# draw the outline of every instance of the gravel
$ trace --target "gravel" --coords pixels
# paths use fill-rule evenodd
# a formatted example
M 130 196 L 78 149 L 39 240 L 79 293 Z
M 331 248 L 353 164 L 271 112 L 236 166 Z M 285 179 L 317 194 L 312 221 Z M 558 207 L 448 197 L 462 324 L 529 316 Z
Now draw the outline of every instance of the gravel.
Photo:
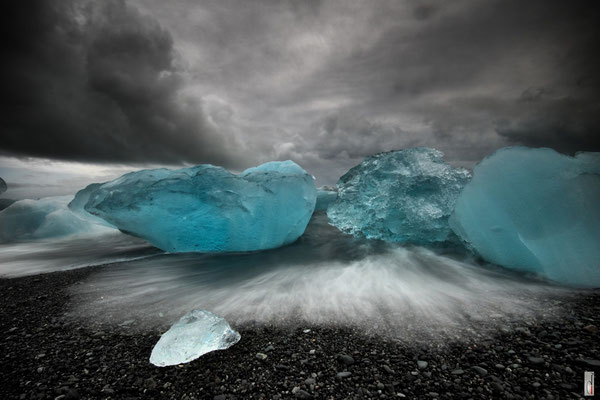
M 156 398 L 188 400 L 197 399 L 262 399 L 453 398 L 486 399 L 490 398 L 535 399 L 576 398 L 582 396 L 583 372 L 600 368 L 600 346 L 596 328 L 600 312 L 600 291 L 581 291 L 563 300 L 564 318 L 553 320 L 538 320 L 531 318 L 518 322 L 519 330 L 505 325 L 493 336 L 450 338 L 445 343 L 413 344 L 387 338 L 369 336 L 350 328 L 307 326 L 297 328 L 274 326 L 235 327 L 242 335 L 240 342 L 227 350 L 210 353 L 191 363 L 173 367 L 156 368 L 147 359 L 161 332 L 133 332 L 128 326 L 94 327 L 66 316 L 70 299 L 66 289 L 102 266 L 85 269 L 10 279 L 0 279 L 0 399 L 50 399 L 69 400 L 89 398 L 115 399 Z

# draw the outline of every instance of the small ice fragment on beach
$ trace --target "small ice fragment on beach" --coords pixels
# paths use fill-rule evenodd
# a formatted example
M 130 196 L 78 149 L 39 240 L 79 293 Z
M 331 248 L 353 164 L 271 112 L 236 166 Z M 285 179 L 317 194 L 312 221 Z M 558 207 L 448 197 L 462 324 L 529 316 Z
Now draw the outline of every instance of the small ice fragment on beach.
M 378 154 L 365 158 L 362 163 L 349 170 L 337 183 L 338 191 L 337 200 L 326 210 L 332 224 L 344 232 L 370 239 L 377 239 L 392 242 L 406 242 L 418 244 L 426 244 L 448 241 L 453 233 L 447 222 L 456 200 L 462 189 L 470 178 L 470 173 L 465 169 L 452 167 L 444 162 L 442 152 L 430 148 L 417 147 Z
M 239 333 L 232 329 L 226 320 L 210 312 L 202 310 L 193 310 L 185 315 L 166 332 L 161 337 L 153 349 L 150 358 L 152 364 L 158 367 L 176 365 L 192 361 L 207 353 L 217 350 L 227 349 L 239 341 L 241 337 Z

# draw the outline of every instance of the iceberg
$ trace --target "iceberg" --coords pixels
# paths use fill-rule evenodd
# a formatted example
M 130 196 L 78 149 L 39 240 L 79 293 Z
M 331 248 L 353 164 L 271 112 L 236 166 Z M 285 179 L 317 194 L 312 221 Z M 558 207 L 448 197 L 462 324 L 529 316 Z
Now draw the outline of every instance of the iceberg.
M 79 208 L 82 201 L 87 197 L 84 210 L 101 218 L 124 232 L 143 238 L 160 249 L 171 252 L 216 252 L 261 250 L 279 247 L 293 242 L 302 235 L 314 210 L 316 199 L 316 192 L 313 177 L 292 161 L 267 163 L 244 171 L 237 176 L 220 167 L 203 165 L 175 170 L 162 169 L 144 170 L 130 173 L 114 180 L 80 192 L 75 198 L 80 200 L 71 207 Z
M 455 232 L 486 260 L 510 268 L 540 275 L 555 281 L 577 286 L 600 286 L 600 153 L 578 153 L 574 158 L 546 148 L 511 147 L 502 149 L 487 157 L 475 167 L 473 179 L 468 183 L 459 197 L 449 223 Z
M 89 200 L 90 195 L 103 184 L 101 183 L 94 183 L 89 185 L 85 188 L 77 192 L 75 196 L 68 205 L 68 208 L 74 213 L 96 224 L 106 226 L 111 228 L 116 229 L 112 224 L 110 224 L 103 219 L 92 214 L 85 210 L 85 205 Z
M 434 149 L 417 147 L 392 152 L 382 153 L 368 157 L 359 165 L 352 168 L 339 180 L 337 201 L 328 207 L 327 213 L 332 224 L 342 231 L 371 239 L 379 239 L 392 242 L 408 242 L 418 244 L 426 244 L 451 240 L 454 236 L 448 224 L 448 219 L 454 207 L 455 202 L 463 187 L 470 180 L 470 173 L 465 169 L 452 167 L 443 161 L 443 153 Z
M 325 211 L 330 205 L 336 201 L 337 197 L 337 192 L 336 188 L 334 188 L 327 186 L 323 186 L 317 189 L 317 198 L 316 202 L 315 211 Z
M 0 177 L 0 194 L 4 193 L 7 189 L 7 185 L 5 181 Z
M 88 219 L 85 215 L 72 212 L 67 206 L 73 196 L 58 196 L 44 198 L 37 200 L 26 199 L 17 201 L 0 212 L 0 242 L 9 242 L 53 238 L 82 233 L 101 233 L 114 231 L 108 227 L 99 225 Z
M 242 336 L 231 328 L 226 320 L 210 312 L 202 310 L 193 310 L 185 315 L 166 332 L 161 337 L 153 349 L 150 358 L 152 364 L 159 367 L 176 365 L 192 361 L 207 353 L 217 350 L 227 349 L 239 341 Z

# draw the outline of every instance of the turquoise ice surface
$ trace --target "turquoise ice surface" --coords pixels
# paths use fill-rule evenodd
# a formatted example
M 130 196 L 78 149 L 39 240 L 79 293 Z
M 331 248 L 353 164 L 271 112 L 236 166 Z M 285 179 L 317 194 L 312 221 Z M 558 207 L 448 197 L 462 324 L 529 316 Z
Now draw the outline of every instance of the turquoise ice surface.
M 450 223 L 453 230 L 486 260 L 509 268 L 530 272 L 564 284 L 591 287 L 600 287 L 600 153 L 578 153 L 574 158 L 546 148 L 511 147 L 502 149 L 487 157 L 475 167 L 473 179 L 467 184 L 457 201 Z
M 201 165 L 177 170 L 161 169 L 143 170 L 127 174 L 113 181 L 102 184 L 87 192 L 81 190 L 76 197 L 89 197 L 84 207 L 86 211 L 101 218 L 125 232 L 143 238 L 160 249 L 171 252 L 220 252 L 261 250 L 275 248 L 294 242 L 304 231 L 314 210 L 316 199 L 316 191 L 313 177 L 292 161 L 266 163 L 246 170 L 237 175 L 222 168 L 211 165 Z

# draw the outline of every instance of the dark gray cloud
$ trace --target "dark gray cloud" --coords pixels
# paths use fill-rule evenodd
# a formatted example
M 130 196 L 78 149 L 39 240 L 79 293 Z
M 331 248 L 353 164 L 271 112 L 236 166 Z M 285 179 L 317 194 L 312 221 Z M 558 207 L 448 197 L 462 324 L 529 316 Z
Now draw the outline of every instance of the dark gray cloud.
M 184 76 L 170 33 L 161 27 L 156 20 L 141 14 L 134 8 L 119 0 L 98 2 L 31 0 L 11 3 L 2 12 L 2 47 L 4 55 L 0 72 L 4 91 L 2 97 L 2 150 L 9 153 L 55 158 L 90 161 L 159 162 L 210 162 L 232 166 L 240 164 L 227 151 L 227 140 L 207 124 L 201 99 L 183 96 Z
M 498 122 L 497 127 L 497 132 L 511 142 L 534 147 L 551 147 L 568 154 L 572 154 L 578 151 L 587 150 L 600 151 L 600 138 L 599 125 L 600 105 L 597 100 L 586 98 L 563 97 L 554 99 L 546 99 L 543 91 L 536 91 L 533 98 L 531 92 L 525 92 L 521 100 L 523 109 L 518 118 L 507 118 Z
M 8 152 L 85 160 L 212 162 L 228 166 L 242 166 L 267 160 L 292 158 L 319 178 L 319 183 L 332 183 L 350 167 L 372 153 L 418 145 L 440 148 L 452 163 L 469 166 L 497 148 L 515 144 L 552 147 L 560 151 L 600 150 L 598 138 L 600 91 L 600 43 L 598 7 L 587 1 L 534 0 L 525 2 L 514 0 L 400 1 L 392 0 L 257 1 L 207 0 L 137 0 L 88 3 L 72 0 L 23 6 L 27 11 L 5 30 L 13 36 L 5 45 L 17 57 L 3 66 L 2 75 L 14 82 L 4 108 L 10 110 L 2 122 L 9 141 L 1 147 Z M 14 28 L 26 23 L 34 28 L 28 34 Z
M 600 47 L 597 25 L 599 21 L 597 11 L 582 2 L 488 2 L 465 1 L 441 6 L 420 22 L 402 21 L 383 29 L 377 41 L 338 60 L 301 90 L 326 96 L 333 92 L 355 101 L 342 108 L 337 122 L 344 118 L 346 127 L 336 135 L 318 136 L 317 149 L 326 158 L 335 157 L 336 153 L 364 155 L 371 151 L 410 146 L 417 144 L 438 147 L 445 151 L 451 160 L 476 161 L 498 147 L 517 143 L 538 146 L 549 146 L 561 151 L 586 150 L 600 150 L 597 132 L 600 121 L 598 110 L 600 96 L 597 74 L 599 57 L 594 49 Z M 538 101 L 524 101 L 522 94 L 541 97 Z M 541 85 L 537 94 L 531 85 Z M 382 26 L 386 26 L 385 17 L 381 17 Z M 383 130 L 379 121 L 387 121 Z M 552 91 L 552 96 L 541 95 Z

